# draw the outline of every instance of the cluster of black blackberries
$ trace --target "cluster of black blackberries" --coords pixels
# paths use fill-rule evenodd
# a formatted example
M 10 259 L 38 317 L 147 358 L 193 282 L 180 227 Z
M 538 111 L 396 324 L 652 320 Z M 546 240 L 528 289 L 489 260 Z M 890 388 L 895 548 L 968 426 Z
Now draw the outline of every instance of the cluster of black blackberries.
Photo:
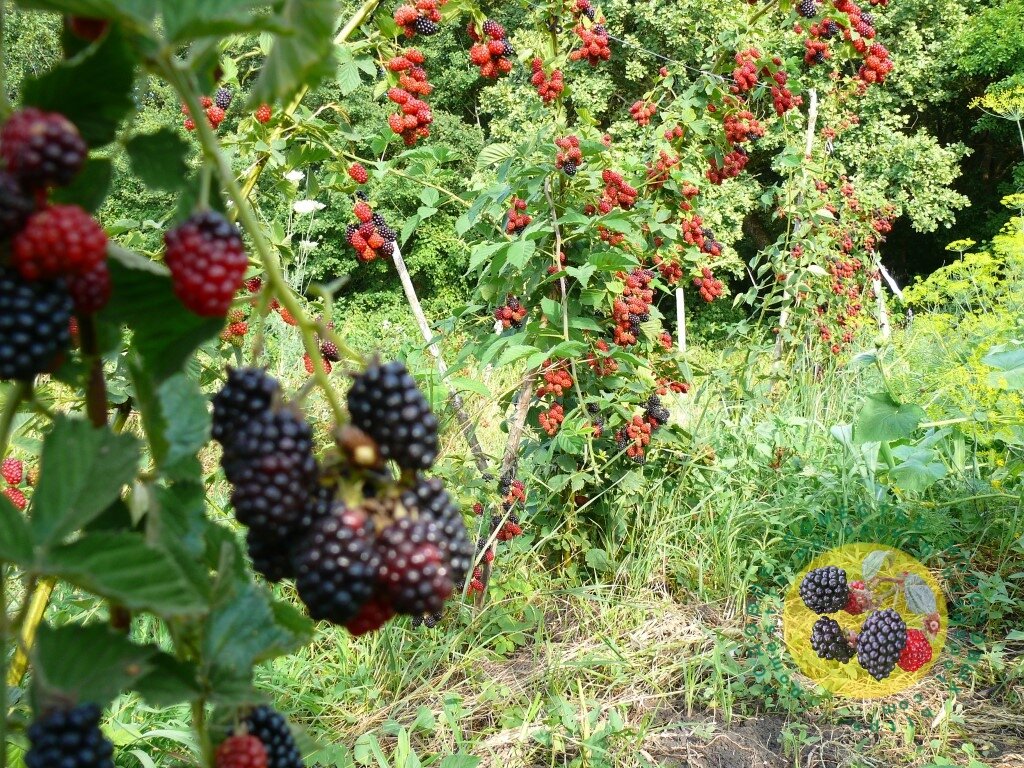
M 663 426 L 668 422 L 671 417 L 670 411 L 664 407 L 660 398 L 657 394 L 651 394 L 647 401 L 644 418 L 651 423 L 652 427 L 658 427 Z
M 47 712 L 32 723 L 28 730 L 30 746 L 24 758 L 26 768 L 113 768 L 113 745 L 104 736 L 99 728 L 100 708 L 94 704 L 86 704 L 68 709 L 57 709 Z
M 844 611 L 853 614 L 861 613 L 863 607 L 847 582 L 847 573 L 834 565 L 811 570 L 801 582 L 799 589 L 801 598 L 808 609 L 821 616 L 812 627 L 810 643 L 816 655 L 821 659 L 846 663 L 856 656 L 861 667 L 879 682 L 889 676 L 897 664 L 908 639 L 906 623 L 894 609 L 887 609 L 872 612 L 856 635 L 845 632 L 836 620 L 824 615 Z
M 302 417 L 282 404 L 278 384 L 260 369 L 229 370 L 228 382 L 214 398 L 213 436 L 223 445 L 222 465 L 233 487 L 232 500 L 238 520 L 248 526 L 247 545 L 255 569 L 273 582 L 290 577 L 312 617 L 342 625 L 357 635 L 377 629 L 398 612 L 420 617 L 436 614 L 466 576 L 473 554 L 460 513 L 438 479 L 417 476 L 416 471 L 430 468 L 437 456 L 437 420 L 402 363 L 373 364 L 355 378 L 347 401 L 359 444 L 371 452 L 355 462 L 357 470 L 374 470 L 372 491 L 360 506 L 348 507 L 336 497 L 333 480 L 314 458 L 311 428 Z M 403 471 L 403 486 L 396 487 L 382 460 L 391 458 Z
M 303 768 L 304 764 L 301 754 L 286 720 L 283 715 L 266 705 L 260 705 L 253 709 L 243 721 L 249 734 L 258 738 L 265 748 L 267 759 L 267 768 Z

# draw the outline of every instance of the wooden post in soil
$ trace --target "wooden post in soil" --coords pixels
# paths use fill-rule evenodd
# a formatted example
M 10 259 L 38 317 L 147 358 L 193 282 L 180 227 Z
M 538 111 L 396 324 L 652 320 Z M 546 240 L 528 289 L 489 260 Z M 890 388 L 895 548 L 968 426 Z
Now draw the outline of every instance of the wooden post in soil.
M 809 92 L 809 103 L 807 128 L 805 136 L 805 145 L 803 175 L 806 176 L 807 172 L 806 164 L 812 157 L 818 114 L 818 95 L 817 90 L 812 88 Z M 783 333 L 788 324 L 790 312 L 785 305 L 781 312 L 779 326 L 780 331 L 776 344 L 776 360 L 780 360 L 783 353 Z M 784 299 L 790 299 L 788 289 L 784 294 Z
M 421 333 L 435 362 L 443 382 L 448 369 L 440 349 L 433 340 L 434 336 L 426 317 L 398 245 L 395 242 L 392 255 L 394 264 L 399 275 L 406 297 Z M 466 412 L 461 396 L 453 389 L 449 388 L 449 400 L 463 435 L 467 442 L 473 455 L 477 467 L 482 474 L 487 475 L 489 468 L 489 463 L 476 434 L 474 424 Z

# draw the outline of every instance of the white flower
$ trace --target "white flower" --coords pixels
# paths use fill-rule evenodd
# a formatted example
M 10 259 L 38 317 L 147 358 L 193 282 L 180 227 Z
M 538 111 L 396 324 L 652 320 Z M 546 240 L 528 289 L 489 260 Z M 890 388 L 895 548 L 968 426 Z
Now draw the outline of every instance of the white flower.
M 308 214 L 323 210 L 326 206 L 318 201 L 312 200 L 301 200 L 294 203 L 293 208 L 294 211 L 299 214 Z
M 302 252 L 309 253 L 315 250 L 319 246 L 319 241 L 313 240 L 304 239 L 299 242 L 299 247 Z
M 296 185 L 302 182 L 304 178 L 304 173 L 298 170 L 293 170 L 286 174 L 284 178 Z

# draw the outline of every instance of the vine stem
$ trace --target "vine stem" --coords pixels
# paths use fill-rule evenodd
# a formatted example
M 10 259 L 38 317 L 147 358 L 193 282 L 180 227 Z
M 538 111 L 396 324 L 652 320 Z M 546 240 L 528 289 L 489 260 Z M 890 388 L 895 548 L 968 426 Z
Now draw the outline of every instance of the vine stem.
M 12 107 L 7 93 L 6 72 L 6 67 L 4 64 L 2 55 L 0 55 L 0 119 L 5 119 L 12 113 Z M 5 50 L 4 40 L 5 26 L 6 0 L 0 0 L 0 52 Z
M 203 152 L 214 166 L 229 197 L 234 204 L 237 217 L 249 235 L 274 294 L 295 319 L 301 332 L 304 346 L 313 363 L 314 371 L 313 375 L 324 394 L 337 422 L 345 422 L 345 412 L 338 394 L 329 380 L 316 340 L 317 324 L 306 313 L 285 278 L 280 259 L 265 236 L 247 197 L 243 192 L 229 163 L 221 151 L 219 144 L 208 122 L 200 117 L 204 114 L 199 99 L 187 73 L 168 53 L 159 59 L 158 64 L 160 71 L 175 89 L 192 114 L 197 116 L 194 122 Z M 342 342 L 339 346 L 339 351 L 354 362 L 363 365 L 363 357 Z
M 7 571 L 7 562 L 0 562 L 0 768 L 7 768 L 7 724 L 8 702 L 7 667 L 8 632 L 9 626 L 7 611 L 7 597 L 6 593 Z M 0 0 L 0 14 L 2 14 L 2 6 L 5 0 Z

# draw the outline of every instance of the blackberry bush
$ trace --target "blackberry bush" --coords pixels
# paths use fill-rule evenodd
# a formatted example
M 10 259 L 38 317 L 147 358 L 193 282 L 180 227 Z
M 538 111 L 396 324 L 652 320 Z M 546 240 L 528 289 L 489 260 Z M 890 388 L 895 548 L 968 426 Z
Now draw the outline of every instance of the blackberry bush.
M 828 566 L 810 571 L 801 582 L 799 592 L 804 604 L 813 612 L 819 614 L 834 613 L 841 610 L 847 605 L 849 598 L 849 589 L 845 571 L 834 566 Z
M 871 614 L 863 624 L 857 640 L 857 661 L 871 676 L 880 681 L 888 677 L 896 666 L 907 643 L 908 636 L 906 624 L 894 609 L 885 609 Z

